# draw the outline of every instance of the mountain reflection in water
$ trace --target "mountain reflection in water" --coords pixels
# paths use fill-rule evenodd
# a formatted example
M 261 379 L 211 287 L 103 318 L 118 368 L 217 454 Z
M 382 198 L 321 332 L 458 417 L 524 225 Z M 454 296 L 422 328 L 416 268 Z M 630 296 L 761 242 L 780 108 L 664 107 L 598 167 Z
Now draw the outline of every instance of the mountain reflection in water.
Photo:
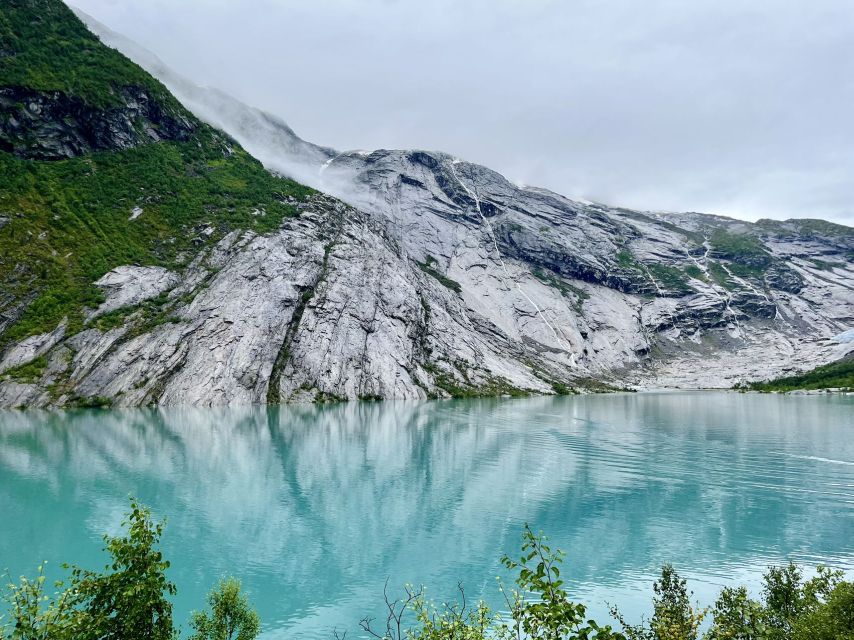
M 242 578 L 263 618 L 265 637 L 330 638 L 333 627 L 356 638 L 359 618 L 379 612 L 383 585 L 426 584 L 435 600 L 453 596 L 457 581 L 463 581 L 469 598 L 483 597 L 500 605 L 495 579 L 502 554 L 516 551 L 523 522 L 549 533 L 554 545 L 568 551 L 565 572 L 573 592 L 599 619 L 607 618 L 605 601 L 619 603 L 632 619 L 648 610 L 652 582 L 661 563 L 673 562 L 705 604 L 723 583 L 744 582 L 755 588 L 765 565 L 787 559 L 854 570 L 854 397 L 801 397 L 707 392 L 409 403 L 361 403 L 279 408 L 171 409 L 0 413 L 0 506 L 4 522 L 0 543 L 0 569 L 31 575 L 41 560 L 102 567 L 101 533 L 116 533 L 130 493 L 169 519 L 163 545 L 177 586 L 176 619 L 183 622 L 217 578 L 228 573 Z

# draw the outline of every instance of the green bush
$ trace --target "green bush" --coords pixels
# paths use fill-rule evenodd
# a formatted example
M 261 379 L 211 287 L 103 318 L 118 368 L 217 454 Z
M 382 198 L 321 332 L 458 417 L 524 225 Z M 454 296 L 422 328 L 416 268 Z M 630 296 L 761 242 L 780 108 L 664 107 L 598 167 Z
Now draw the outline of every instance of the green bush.
M 240 582 L 232 577 L 221 581 L 208 597 L 210 612 L 195 612 L 192 617 L 191 626 L 195 630 L 191 640 L 254 640 L 260 631 L 260 620 L 258 615 L 242 592 Z
M 701 623 L 707 614 L 707 610 L 695 610 L 690 601 L 691 595 L 687 588 L 687 584 L 669 564 L 662 568 L 661 577 L 653 584 L 653 615 L 648 625 L 644 624 L 634 625 L 627 623 L 616 607 L 612 608 L 612 614 L 623 626 L 626 637 L 630 640 L 697 640 Z
M 653 616 L 637 625 L 626 621 L 616 606 L 611 611 L 621 630 L 587 619 L 585 606 L 572 600 L 565 589 L 559 567 L 565 554 L 550 549 L 542 535 L 536 535 L 525 525 L 522 554 L 519 560 L 503 558 L 504 566 L 517 572 L 516 589 L 508 592 L 502 588 L 508 613 L 503 616 L 494 612 L 482 601 L 468 608 L 463 594 L 460 602 L 436 607 L 426 602 L 423 589 L 406 588 L 404 598 L 392 601 L 385 595 L 389 613 L 384 629 L 374 629 L 366 619 L 362 624 L 363 629 L 376 638 L 384 640 L 519 640 L 527 638 L 542 640 L 805 640 L 854 640 L 854 584 L 842 580 L 842 574 L 819 566 L 816 577 L 804 582 L 800 569 L 792 564 L 782 567 L 770 567 L 763 579 L 762 600 L 751 599 L 744 587 L 725 587 L 712 607 L 702 608 L 694 603 L 686 582 L 671 566 L 665 566 L 653 586 Z M 701 632 L 702 623 L 710 617 L 707 631 Z
M 506 556 L 501 561 L 510 570 L 519 570 L 516 580 L 517 590 L 512 591 L 512 598 L 508 599 L 512 624 L 499 624 L 497 630 L 500 635 L 520 637 L 520 632 L 527 638 L 542 640 L 572 639 L 623 640 L 625 635 L 612 631 L 610 626 L 600 626 L 595 621 L 586 619 L 586 606 L 571 600 L 562 580 L 559 565 L 563 562 L 564 554 L 561 550 L 552 551 L 543 535 L 537 535 L 526 525 L 523 534 L 522 554 L 518 561 Z
M 105 537 L 106 549 L 112 561 L 103 573 L 73 567 L 71 575 L 71 589 L 74 594 L 73 600 L 84 623 L 82 629 L 76 630 L 76 637 L 82 640 L 171 640 L 174 636 L 172 616 L 172 605 L 168 597 L 176 594 L 176 588 L 167 578 L 165 573 L 171 564 L 164 559 L 158 548 L 164 524 L 154 522 L 150 511 L 131 500 L 131 512 L 123 525 L 127 530 L 127 536 Z
M 171 596 L 176 595 L 176 587 L 165 574 L 171 563 L 163 558 L 159 546 L 164 524 L 153 520 L 151 511 L 131 498 L 129 514 L 123 524 L 126 534 L 113 537 L 105 536 L 105 549 L 111 560 L 102 572 L 63 565 L 71 572 L 67 584 L 57 581 L 55 594 L 46 594 L 44 568 L 40 566 L 35 580 L 21 577 L 18 584 L 8 584 L 4 597 L 7 604 L 7 616 L 0 618 L 0 640 L 176 640 L 179 634 L 173 623 Z M 259 631 L 259 620 L 235 579 L 225 579 L 208 595 L 212 613 L 195 613 L 191 622 L 195 631 L 194 640 L 254 640 Z

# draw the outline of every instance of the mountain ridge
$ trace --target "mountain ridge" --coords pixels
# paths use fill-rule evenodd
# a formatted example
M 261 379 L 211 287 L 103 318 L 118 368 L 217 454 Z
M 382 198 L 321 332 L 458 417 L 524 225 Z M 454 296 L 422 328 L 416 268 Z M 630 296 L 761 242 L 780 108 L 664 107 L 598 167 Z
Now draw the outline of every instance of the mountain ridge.
M 81 302 L 83 318 L 72 327 L 60 317 L 42 333 L 15 333 L 15 322 L 0 335 L 0 406 L 63 406 L 71 404 L 233 404 L 547 393 L 627 387 L 721 387 L 814 367 L 845 355 L 852 345 L 835 339 L 854 324 L 854 230 L 818 220 L 746 222 L 702 213 L 660 214 L 574 201 L 547 190 L 515 185 L 496 172 L 444 153 L 414 150 L 337 151 L 301 140 L 283 120 L 244 105 L 222 93 L 197 87 L 139 50 L 140 61 L 201 119 L 228 131 L 217 143 L 221 158 L 207 157 L 217 171 L 244 147 L 275 173 L 287 174 L 334 197 L 319 195 L 283 181 L 290 195 L 277 199 L 270 184 L 252 169 L 250 178 L 265 187 L 224 208 L 241 212 L 211 223 L 202 199 L 184 202 L 201 223 L 179 260 L 106 263 L 87 284 L 94 292 Z M 148 223 L 148 205 L 128 203 L 120 234 Z M 140 148 L 106 153 L 156 153 L 173 142 L 148 140 Z M 248 180 L 242 173 L 216 185 L 221 199 Z M 90 21 L 105 43 L 122 45 L 123 38 Z M 76 160 L 30 160 L 40 170 Z M 18 294 L 10 302 L 29 310 L 35 303 Z M 267 215 L 276 201 L 289 210 L 288 215 Z M 170 222 L 167 236 L 182 232 Z

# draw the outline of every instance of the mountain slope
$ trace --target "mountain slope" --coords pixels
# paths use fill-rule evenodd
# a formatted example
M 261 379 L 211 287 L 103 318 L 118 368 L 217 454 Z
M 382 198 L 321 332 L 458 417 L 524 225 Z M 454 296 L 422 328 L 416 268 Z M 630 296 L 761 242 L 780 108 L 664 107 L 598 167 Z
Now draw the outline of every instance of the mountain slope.
M 214 244 L 233 229 L 271 230 L 298 212 L 293 203 L 307 198 L 311 191 L 293 182 L 272 176 L 231 139 L 194 118 L 160 83 L 121 54 L 102 45 L 61 2 L 48 0 L 15 0 L 3 4 L 0 21 L 0 157 L 0 277 L 0 371 L 24 365 L 32 355 L 47 356 L 47 346 L 81 330 L 95 319 L 91 312 L 105 301 L 104 290 L 92 284 L 116 266 L 135 264 L 157 272 L 188 262 L 202 247 Z
M 354 185 L 341 195 L 392 220 L 403 244 L 417 261 L 433 255 L 442 274 L 459 282 L 471 307 L 478 309 L 519 341 L 534 340 L 596 377 L 616 373 L 643 386 L 725 386 L 742 378 L 766 377 L 771 373 L 831 359 L 850 347 L 832 340 L 854 321 L 854 231 L 844 226 L 808 220 L 751 224 L 720 217 L 695 214 L 662 215 L 569 201 L 552 192 L 515 186 L 496 173 L 440 153 L 381 151 L 341 154 L 323 168 L 323 179 L 331 185 Z
M 628 307 L 603 313 L 612 320 L 611 334 L 599 335 L 591 365 L 597 376 L 625 365 L 640 372 L 627 374 L 639 385 L 720 386 L 745 378 L 764 377 L 836 356 L 846 349 L 831 339 L 852 324 L 852 229 L 816 220 L 748 224 L 717 216 L 641 213 L 570 201 L 541 189 L 519 189 L 491 171 L 430 152 L 337 152 L 305 142 L 278 119 L 245 106 L 215 90 L 201 89 L 172 72 L 156 57 L 90 19 L 90 26 L 114 45 L 130 51 L 201 115 L 234 134 L 272 170 L 285 172 L 371 212 L 401 242 L 407 254 L 423 262 L 443 253 L 448 263 L 459 224 L 480 230 L 487 252 L 486 271 L 498 269 L 497 280 L 506 279 L 508 264 L 516 259 L 527 275 L 514 274 L 510 285 L 519 301 L 492 294 L 491 321 L 506 322 L 507 308 L 532 308 L 549 302 L 529 300 L 526 290 L 543 282 L 565 293 L 575 288 L 583 298 L 596 300 L 604 291 L 588 296 L 583 283 L 602 284 L 624 293 L 665 298 L 683 297 L 677 309 L 669 309 L 673 302 L 628 301 Z M 640 328 L 639 353 L 625 347 L 625 326 L 630 336 Z M 600 244 L 589 245 L 590 232 L 600 235 L 604 219 L 613 227 Z M 452 283 L 437 261 L 426 271 Z M 553 334 L 543 315 L 573 312 L 542 309 L 540 327 Z M 642 308 L 645 317 L 639 324 L 625 317 Z M 574 223 L 562 211 L 581 212 Z M 584 343 L 591 332 L 586 328 L 576 341 Z M 467 298 L 482 288 L 475 282 L 472 291 L 463 291 Z M 497 213 L 496 235 L 489 220 Z M 638 259 L 629 243 L 637 245 Z M 530 281 L 520 288 L 520 277 Z
M 824 365 L 798 375 L 779 378 L 762 382 L 755 382 L 745 385 L 745 389 L 768 392 L 784 392 L 800 390 L 811 390 L 844 389 L 850 391 L 854 388 L 854 353 L 849 353 L 846 357 L 836 362 Z
M 852 344 L 834 338 L 854 325 L 854 230 L 810 220 L 750 223 L 692 213 L 665 215 L 570 201 L 553 192 L 514 185 L 495 172 L 442 153 L 418 151 L 339 152 L 303 141 L 280 120 L 174 75 L 158 60 L 91 22 L 104 40 L 116 44 L 161 78 L 195 116 L 172 101 L 154 79 L 135 85 L 140 68 L 111 76 L 99 93 L 123 96 L 122 87 L 145 86 L 162 111 L 186 125 L 187 133 L 170 138 L 147 111 L 132 110 L 126 97 L 106 106 L 67 87 L 24 86 L 27 90 L 68 94 L 83 101 L 109 122 L 118 108 L 137 134 L 129 144 L 114 140 L 109 150 L 75 147 L 69 160 L 27 157 L 39 140 L 0 153 L 18 177 L 0 192 L 1 241 L 10 253 L 2 265 L 5 323 L 0 326 L 0 405 L 137 404 L 223 404 L 562 392 L 610 386 L 724 386 L 810 368 L 844 356 Z M 57 2 L 15 2 L 13 12 L 36 24 L 76 20 Z M 234 142 L 195 117 L 225 129 L 269 168 L 293 176 L 339 198 L 325 197 L 267 173 Z M 112 58 L 120 54 L 86 40 L 85 47 Z M 47 5 L 58 14 L 40 22 L 33 16 Z M 19 246 L 22 237 L 39 249 L 34 259 Z M 79 232 L 64 233 L 71 219 Z

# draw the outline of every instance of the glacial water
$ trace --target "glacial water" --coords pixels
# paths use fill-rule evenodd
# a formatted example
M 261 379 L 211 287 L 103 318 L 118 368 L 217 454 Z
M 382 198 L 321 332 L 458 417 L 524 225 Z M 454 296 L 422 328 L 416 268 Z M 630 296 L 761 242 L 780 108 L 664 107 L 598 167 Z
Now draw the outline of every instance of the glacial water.
M 744 583 L 756 592 L 764 567 L 790 559 L 809 565 L 825 563 L 854 573 L 854 397 L 780 396 L 727 393 L 657 393 L 507 400 L 366 403 L 287 408 L 128 410 L 0 413 L 0 567 L 13 576 L 33 574 L 40 561 L 49 560 L 50 576 L 60 575 L 61 561 L 102 569 L 101 533 L 116 533 L 131 493 L 168 519 L 163 545 L 179 593 L 175 600 L 175 618 L 183 623 L 218 577 L 231 573 L 242 578 L 263 619 L 264 638 L 331 638 L 333 628 L 359 638 L 358 621 L 366 615 L 378 615 L 386 578 L 391 592 L 405 583 L 425 584 L 436 601 L 451 597 L 460 581 L 469 599 L 484 598 L 500 606 L 496 582 L 501 554 L 516 551 L 523 522 L 546 532 L 568 554 L 565 571 L 572 593 L 599 619 L 606 619 L 607 602 L 616 603 L 633 619 L 648 611 L 652 582 L 661 563 L 674 563 L 703 604 L 724 584 Z

